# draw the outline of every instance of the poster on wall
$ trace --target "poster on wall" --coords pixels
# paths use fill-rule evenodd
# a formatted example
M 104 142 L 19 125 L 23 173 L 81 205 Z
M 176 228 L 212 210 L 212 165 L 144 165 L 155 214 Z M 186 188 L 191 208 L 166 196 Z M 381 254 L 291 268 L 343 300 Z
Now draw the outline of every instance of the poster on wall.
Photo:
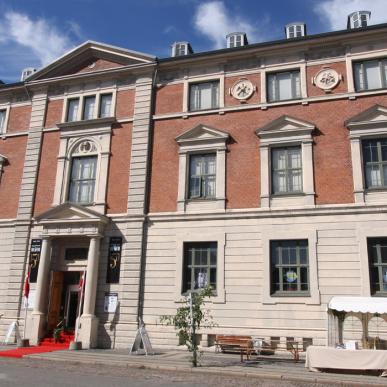
M 119 283 L 120 273 L 121 254 L 122 246 L 122 237 L 110 237 L 109 247 L 108 264 L 106 282 L 109 283 Z
M 34 283 L 37 281 L 37 277 L 40 259 L 42 243 L 42 239 L 31 239 L 31 244 L 29 262 L 30 275 L 29 279 L 30 283 Z
M 105 293 L 104 306 L 104 312 L 109 313 L 115 313 L 118 305 L 118 294 L 116 293 Z

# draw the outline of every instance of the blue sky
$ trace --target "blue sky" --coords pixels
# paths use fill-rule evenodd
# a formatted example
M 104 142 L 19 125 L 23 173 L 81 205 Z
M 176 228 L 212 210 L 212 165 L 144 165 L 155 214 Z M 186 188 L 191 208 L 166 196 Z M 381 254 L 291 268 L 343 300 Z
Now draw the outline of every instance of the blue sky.
M 300 21 L 306 22 L 309 34 L 346 28 L 346 15 L 355 10 L 365 9 L 372 11 L 371 22 L 375 24 L 387 22 L 387 0 L 214 0 L 41 0 L 0 0 L 0 79 L 7 83 L 18 81 L 22 68 L 31 67 L 41 68 L 69 50 L 89 39 L 163 57 L 169 56 L 171 42 L 185 40 L 190 42 L 195 52 L 204 51 L 224 47 L 226 34 L 237 30 L 246 32 L 250 43 L 284 38 L 284 25 L 289 22 Z

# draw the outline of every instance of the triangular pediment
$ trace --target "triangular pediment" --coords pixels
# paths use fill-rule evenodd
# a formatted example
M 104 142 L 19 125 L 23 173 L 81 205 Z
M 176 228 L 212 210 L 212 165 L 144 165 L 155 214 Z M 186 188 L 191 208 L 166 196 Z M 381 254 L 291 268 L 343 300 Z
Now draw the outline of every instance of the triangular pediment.
M 284 115 L 256 130 L 256 134 L 261 138 L 272 136 L 286 136 L 295 135 L 310 134 L 315 129 L 315 125 L 305 121 L 289 116 Z
M 92 41 L 88 41 L 83 44 L 75 48 L 45 67 L 36 72 L 27 78 L 26 82 L 80 73 L 91 73 L 126 66 L 146 64 L 151 63 L 155 61 L 155 57 L 150 55 Z
M 1 153 L 0 155 L 0 162 L 3 163 L 7 161 L 7 160 L 6 156 L 2 155 Z
M 201 142 L 226 142 L 229 137 L 229 134 L 223 131 L 207 126 L 201 124 L 191 129 L 176 137 L 176 140 L 179 145 L 196 142 L 200 143 Z
M 107 223 L 109 218 L 97 212 L 85 207 L 71 203 L 66 203 L 56 206 L 34 218 L 39 223 L 43 224 L 48 223 L 72 223 L 76 222 L 101 223 Z
M 379 105 L 374 105 L 374 106 L 354 116 L 346 121 L 345 125 L 350 129 L 358 127 L 361 127 L 365 125 L 370 127 L 381 126 L 379 125 L 385 126 L 387 123 L 387 107 Z

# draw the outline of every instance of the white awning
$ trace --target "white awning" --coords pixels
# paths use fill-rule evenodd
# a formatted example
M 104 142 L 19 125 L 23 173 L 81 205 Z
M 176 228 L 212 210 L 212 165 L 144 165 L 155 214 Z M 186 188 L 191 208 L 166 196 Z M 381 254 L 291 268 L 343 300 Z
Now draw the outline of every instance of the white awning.
M 346 297 L 338 296 L 332 298 L 329 303 L 328 308 L 332 310 L 348 312 L 373 313 L 377 313 L 380 314 L 387 313 L 387 298 L 381 297 Z

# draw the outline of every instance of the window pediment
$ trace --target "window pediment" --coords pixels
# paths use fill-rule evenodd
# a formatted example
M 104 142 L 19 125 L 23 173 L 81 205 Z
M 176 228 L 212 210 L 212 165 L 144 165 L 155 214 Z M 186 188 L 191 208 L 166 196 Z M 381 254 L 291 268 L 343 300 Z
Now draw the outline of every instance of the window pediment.
M 4 155 L 0 154 L 0 164 L 5 164 L 7 161 L 7 159 Z
M 106 216 L 82 206 L 67 202 L 60 205 L 56 206 L 45 212 L 34 218 L 40 224 L 62 224 L 66 225 L 69 223 L 98 223 L 106 224 L 109 220 Z
M 350 131 L 355 130 L 360 130 L 364 129 L 365 130 L 382 128 L 387 129 L 387 107 L 385 107 L 380 105 L 376 105 L 355 116 L 346 121 L 345 124 Z
M 225 145 L 225 144 L 229 137 L 228 133 L 201 124 L 191 129 L 180 135 L 175 139 L 178 144 L 182 147 L 192 145 L 215 145 L 220 144 Z
M 312 132 L 316 126 L 308 122 L 284 115 L 260 128 L 259 127 L 256 131 L 257 136 L 261 139 L 269 139 L 306 136 L 310 137 Z

